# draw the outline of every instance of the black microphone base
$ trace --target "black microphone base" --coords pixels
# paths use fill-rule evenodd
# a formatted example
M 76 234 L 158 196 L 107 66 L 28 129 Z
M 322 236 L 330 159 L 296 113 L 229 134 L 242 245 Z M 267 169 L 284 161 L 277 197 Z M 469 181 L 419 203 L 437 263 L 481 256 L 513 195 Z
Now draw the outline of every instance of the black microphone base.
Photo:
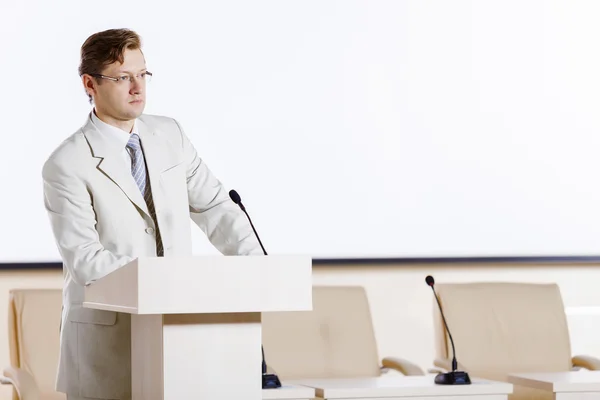
M 277 375 L 273 374 L 263 374 L 262 377 L 262 388 L 265 389 L 279 388 L 281 387 L 281 383 Z
M 435 378 L 434 383 L 442 385 L 465 385 L 472 384 L 468 373 L 461 371 L 455 371 L 453 372 L 443 373 L 439 373 Z

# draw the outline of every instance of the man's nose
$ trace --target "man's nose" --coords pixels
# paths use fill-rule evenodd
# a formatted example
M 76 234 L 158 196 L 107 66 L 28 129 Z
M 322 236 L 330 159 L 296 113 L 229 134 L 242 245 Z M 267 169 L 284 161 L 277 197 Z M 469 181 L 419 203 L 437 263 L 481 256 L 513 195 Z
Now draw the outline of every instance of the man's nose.
M 134 79 L 133 79 L 131 84 L 130 91 L 131 94 L 137 94 L 141 93 L 142 87 L 141 82 L 136 78 Z

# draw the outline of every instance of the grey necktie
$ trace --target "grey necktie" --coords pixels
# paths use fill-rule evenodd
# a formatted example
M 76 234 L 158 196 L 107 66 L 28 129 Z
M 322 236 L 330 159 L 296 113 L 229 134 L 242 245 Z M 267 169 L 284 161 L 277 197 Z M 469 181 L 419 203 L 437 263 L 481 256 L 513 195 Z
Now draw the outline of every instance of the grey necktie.
M 149 179 L 147 173 L 146 166 L 142 149 L 139 136 L 134 133 L 132 133 L 126 147 L 130 149 L 132 158 L 131 171 L 133 177 L 139 189 L 143 196 L 156 227 L 155 231 L 157 248 L 157 254 L 160 258 L 164 254 L 162 242 L 156 216 L 151 190 Z

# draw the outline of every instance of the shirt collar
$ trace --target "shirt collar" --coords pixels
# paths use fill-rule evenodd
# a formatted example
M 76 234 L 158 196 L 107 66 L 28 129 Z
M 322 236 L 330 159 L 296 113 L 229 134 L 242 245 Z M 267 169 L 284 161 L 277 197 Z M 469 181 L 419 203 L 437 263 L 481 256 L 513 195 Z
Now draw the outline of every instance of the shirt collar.
M 98 118 L 94 110 L 92 110 L 91 115 L 92 122 L 95 126 L 106 139 L 116 141 L 121 147 L 125 148 L 130 138 L 130 133 L 106 123 Z M 136 119 L 131 133 L 138 133 L 138 128 L 137 119 Z

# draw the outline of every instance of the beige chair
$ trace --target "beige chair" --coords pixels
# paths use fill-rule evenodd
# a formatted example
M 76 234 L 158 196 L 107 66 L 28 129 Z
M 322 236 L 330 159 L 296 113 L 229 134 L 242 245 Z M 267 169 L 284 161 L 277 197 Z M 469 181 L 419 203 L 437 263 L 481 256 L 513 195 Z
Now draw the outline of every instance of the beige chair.
M 477 377 L 505 381 L 508 373 L 569 371 L 575 368 L 600 369 L 600 360 L 587 356 L 572 357 L 567 320 L 559 287 L 555 284 L 499 283 L 460 283 L 456 284 L 436 284 L 436 290 L 455 344 L 459 369 L 466 370 L 472 378 Z M 436 347 L 435 365 L 447 371 L 451 368 L 452 348 L 434 299 L 434 316 Z M 514 399 L 553 398 L 541 392 L 515 387 Z
M 263 342 L 267 365 L 283 380 L 310 378 L 331 378 L 376 377 L 389 370 L 395 370 L 405 375 L 424 375 L 423 371 L 417 366 L 405 360 L 390 358 L 379 359 L 369 306 L 365 290 L 361 287 L 329 287 L 313 286 L 313 310 L 298 312 L 272 312 L 262 314 Z
M 14 289 L 9 292 L 9 312 L 8 323 L 11 366 L 4 369 L 4 374 L 0 378 L 1 383 L 13 385 L 13 400 L 64 400 L 67 396 L 54 390 L 59 352 L 59 335 L 62 301 L 62 292 L 58 289 Z
M 379 362 L 368 302 L 364 289 L 357 287 L 314 287 L 313 292 L 313 311 L 305 312 L 263 313 L 263 339 L 267 361 L 276 371 L 282 379 L 333 377 L 355 377 L 378 376 L 390 368 L 406 375 L 423 375 L 422 369 L 407 361 L 395 358 L 386 358 Z M 54 390 L 59 350 L 60 311 L 62 306 L 61 289 L 22 289 L 10 291 L 9 328 L 9 341 L 11 366 L 5 369 L 0 382 L 14 385 L 13 400 L 65 400 L 65 395 Z

